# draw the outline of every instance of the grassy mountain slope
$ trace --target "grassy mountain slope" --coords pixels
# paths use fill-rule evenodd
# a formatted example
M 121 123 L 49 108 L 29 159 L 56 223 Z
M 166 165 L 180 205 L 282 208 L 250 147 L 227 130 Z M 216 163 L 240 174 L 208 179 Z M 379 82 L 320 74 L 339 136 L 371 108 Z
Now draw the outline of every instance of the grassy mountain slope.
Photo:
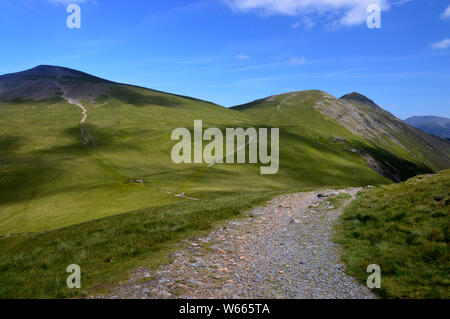
M 203 102 L 131 87 L 118 85 L 109 89 L 107 97 L 101 97 L 99 102 L 94 103 L 85 102 L 88 113 L 88 121 L 82 125 L 85 145 L 80 140 L 80 109 L 60 99 L 33 101 L 5 102 L 0 105 L 1 124 L 0 129 L 1 142 L 0 195 L 0 234 L 57 228 L 84 221 L 152 206 L 162 205 L 183 200 L 164 193 L 148 185 L 129 183 L 130 179 L 154 177 L 155 182 L 164 181 L 166 172 L 180 170 L 170 159 L 171 142 L 170 137 L 171 130 L 176 127 L 192 126 L 194 118 L 209 118 L 212 123 L 222 120 L 232 125 L 241 123 L 241 119 L 224 108 Z M 159 183 L 158 188 L 166 186 Z M 171 190 L 179 191 L 172 186 Z M 180 184 L 180 190 L 185 188 Z
M 368 274 L 364 271 L 369 264 L 378 264 L 381 268 L 381 289 L 376 290 L 381 296 L 391 298 L 450 298 L 449 283 L 450 256 L 449 252 L 450 232 L 449 234 L 450 221 L 449 207 L 450 201 L 450 171 L 446 170 L 434 175 L 426 175 L 413 178 L 404 183 L 378 187 L 373 190 L 365 192 L 345 210 L 337 241 L 343 245 L 344 249 L 343 259 L 347 265 L 347 272 L 365 282 Z
M 429 172 L 433 169 L 441 169 L 450 167 L 450 145 L 447 141 L 428 135 L 405 124 L 377 106 L 370 100 L 362 96 L 348 95 L 343 99 L 337 99 L 326 93 L 318 91 L 303 91 L 274 96 L 233 108 L 242 112 L 259 123 L 267 125 L 283 127 L 288 132 L 306 137 L 327 147 L 337 147 L 342 154 L 352 153 L 366 160 L 368 165 L 387 178 L 397 181 L 404 180 L 419 173 Z
M 2 155 L 0 173 L 0 234 L 42 231 L 143 208 L 185 201 L 164 192 L 181 193 L 200 199 L 215 198 L 246 192 L 291 191 L 306 187 L 335 186 L 351 186 L 384 183 L 388 181 L 368 168 L 360 157 L 344 150 L 344 146 L 327 140 L 328 136 L 316 137 L 322 134 L 319 125 L 325 125 L 329 131 L 347 134 L 346 130 L 317 114 L 316 125 L 311 125 L 307 130 L 293 131 L 287 126 L 281 126 L 280 172 L 273 176 L 259 175 L 260 165 L 232 165 L 218 164 L 209 169 L 205 164 L 179 165 L 173 164 L 170 156 L 172 146 L 176 143 L 169 140 L 172 130 L 178 127 L 192 128 L 194 119 L 203 119 L 204 127 L 248 127 L 262 124 L 271 126 L 279 123 L 261 123 L 240 112 L 195 99 L 100 80 L 75 73 L 65 77 L 67 70 L 51 70 L 50 75 L 37 77 L 35 72 L 0 78 L 4 85 L 12 77 L 16 86 L 20 77 L 25 84 L 14 90 L 15 98 L 0 103 L 0 130 Z M 37 100 L 27 100 L 29 76 L 49 84 L 48 91 L 55 91 L 59 96 Z M 61 98 L 61 87 L 68 92 L 68 96 L 81 100 L 88 111 L 87 123 L 80 124 L 81 110 Z M 86 86 L 90 87 L 89 93 L 78 93 Z M 143 179 L 145 184 L 131 183 L 135 179 Z
M 205 101 L 107 81 L 75 70 L 48 66 L 41 66 L 24 72 L 0 77 L 0 235 L 7 235 L 0 239 L 0 297 L 66 297 L 75 294 L 65 287 L 66 265 L 73 263 L 81 265 L 84 274 L 82 295 L 93 287 L 125 279 L 129 271 L 144 264 L 153 265 L 163 261 L 174 243 L 211 227 L 215 222 L 232 216 L 276 194 L 326 186 L 354 186 L 387 184 L 394 174 L 404 178 L 416 173 L 431 171 L 432 164 L 404 154 L 392 144 L 385 144 L 388 150 L 351 130 L 316 108 L 320 102 L 326 103 L 330 96 L 318 91 L 295 92 L 258 101 L 231 110 Z M 277 175 L 260 175 L 260 164 L 217 164 L 210 168 L 205 164 L 174 164 L 171 159 L 171 149 L 176 142 L 170 140 L 172 130 L 179 127 L 192 128 L 194 120 L 202 120 L 205 127 L 275 127 L 280 128 L 280 169 Z M 81 109 L 67 100 L 79 101 L 87 111 L 87 121 L 81 124 Z M 380 171 L 386 178 L 376 172 L 373 158 L 382 163 L 388 161 Z M 200 201 L 192 201 L 172 195 L 182 192 Z M 134 183 L 141 178 L 145 183 Z
M 445 169 L 449 167 L 450 159 L 450 143 L 446 140 L 426 133 L 406 124 L 402 121 L 383 109 L 376 105 L 371 100 L 367 101 L 367 98 L 357 93 L 353 93 L 343 97 L 338 102 L 334 101 L 328 106 L 338 109 L 343 106 L 338 104 L 342 101 L 348 113 L 351 114 L 352 120 L 342 114 L 337 119 L 339 123 L 367 138 L 376 145 L 413 161 L 423 163 L 435 169 Z M 322 108 L 321 112 L 328 112 Z
M 390 180 L 403 180 L 418 173 L 430 172 L 432 168 L 448 167 L 448 145 L 424 133 L 423 139 L 416 138 L 407 124 L 398 129 L 389 124 L 385 135 L 377 134 L 370 121 L 366 128 L 352 113 L 349 122 L 333 119 L 334 111 L 344 107 L 342 114 L 357 107 L 360 116 L 375 121 L 374 116 L 391 121 L 389 114 L 375 107 L 338 100 L 325 93 L 317 91 L 296 92 L 272 97 L 233 109 L 229 109 L 204 101 L 107 81 L 78 71 L 60 67 L 40 66 L 30 70 L 0 77 L 0 141 L 1 151 L 0 174 L 0 234 L 42 231 L 139 209 L 185 201 L 172 195 L 182 193 L 200 200 L 251 192 L 293 191 L 308 187 L 335 186 L 355 186 L 386 183 Z M 170 138 L 172 130 L 179 127 L 192 128 L 194 120 L 202 119 L 204 127 L 275 127 L 280 128 L 280 168 L 278 174 L 270 176 L 259 174 L 260 164 L 217 164 L 210 168 L 205 164 L 175 165 L 171 159 L 171 149 L 175 143 Z M 80 124 L 81 109 L 67 102 L 68 98 L 82 102 L 87 111 L 87 121 Z M 144 184 L 131 182 L 139 179 L 145 180 Z M 329 114 L 323 110 L 335 110 Z
M 242 212 L 269 199 L 274 194 L 258 193 L 251 193 L 197 202 L 187 201 L 139 210 L 95 220 L 55 230 L 40 233 L 13 235 L 7 238 L 0 239 L 0 298 L 62 298 L 88 296 L 96 292 L 102 291 L 127 279 L 131 271 L 143 266 L 148 269 L 170 261 L 168 255 L 172 251 L 180 247 L 179 242 L 186 238 L 202 235 L 216 223 L 224 219 L 235 218 Z M 82 267 L 81 289 L 68 289 L 66 283 L 67 276 L 66 267 L 74 263 Z

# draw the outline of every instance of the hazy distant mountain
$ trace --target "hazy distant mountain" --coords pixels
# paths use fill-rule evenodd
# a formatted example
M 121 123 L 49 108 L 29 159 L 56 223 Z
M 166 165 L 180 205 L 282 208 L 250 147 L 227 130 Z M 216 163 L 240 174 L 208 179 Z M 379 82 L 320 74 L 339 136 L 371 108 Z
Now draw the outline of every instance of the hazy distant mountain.
M 407 123 L 428 133 L 445 138 L 450 138 L 450 118 L 441 117 L 435 116 L 415 116 L 407 119 L 404 121 Z

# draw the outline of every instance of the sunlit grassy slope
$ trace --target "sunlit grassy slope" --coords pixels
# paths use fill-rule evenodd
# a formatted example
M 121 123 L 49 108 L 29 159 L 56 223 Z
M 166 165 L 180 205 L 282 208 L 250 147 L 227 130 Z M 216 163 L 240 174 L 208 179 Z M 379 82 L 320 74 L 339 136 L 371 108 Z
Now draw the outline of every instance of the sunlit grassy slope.
M 250 104 L 242 108 L 229 109 L 203 101 L 125 85 L 108 83 L 109 91 L 89 101 L 82 101 L 88 112 L 87 122 L 80 125 L 81 109 L 59 98 L 36 101 L 18 99 L 0 104 L 0 235 L 7 235 L 0 238 L 0 297 L 66 297 L 84 295 L 126 279 L 130 271 L 142 266 L 151 267 L 165 261 L 174 243 L 209 229 L 218 221 L 235 216 L 277 194 L 327 186 L 358 186 L 388 184 L 388 180 L 369 168 L 361 156 L 347 150 L 355 147 L 369 151 L 378 159 L 387 159 L 406 175 L 431 170 L 418 162 L 395 156 L 361 137 L 357 136 L 312 108 L 321 95 L 314 91 L 303 92 L 278 111 L 277 107 L 283 95 Z M 217 164 L 210 168 L 205 164 L 173 164 L 170 151 L 176 142 L 170 140 L 173 129 L 180 127 L 192 128 L 195 120 L 203 120 L 204 128 L 217 127 L 223 130 L 228 127 L 280 127 L 280 169 L 277 175 L 260 175 L 260 164 Z M 74 291 L 66 287 L 66 266 L 73 263 L 80 264 L 83 274 L 83 289 Z M 165 192 L 182 193 L 200 200 L 192 201 L 174 196 Z M 82 87 L 97 92 L 88 82 Z M 43 82 L 51 88 L 54 78 Z M 129 181 L 143 178 L 144 184 Z M 77 78 L 63 81 L 84 81 Z
M 332 186 L 349 186 L 386 183 L 386 180 L 367 167 L 364 161 L 357 155 L 344 150 L 346 146 L 329 140 L 332 135 L 342 135 L 350 140 L 361 141 L 343 128 L 313 112 L 303 112 L 297 121 L 304 126 L 293 127 L 292 118 L 287 117 L 280 122 L 256 121 L 244 113 L 194 99 L 177 96 L 130 86 L 117 85 L 108 93 L 91 102 L 84 103 L 88 110 L 88 120 L 83 126 L 88 133 L 88 143 L 84 146 L 80 141 L 80 109 L 60 99 L 37 101 L 23 101 L 0 103 L 0 234 L 22 232 L 43 231 L 133 210 L 185 201 L 159 191 L 166 190 L 202 199 L 219 197 L 244 192 L 295 190 L 303 187 Z M 205 127 L 228 127 L 273 126 L 281 128 L 280 147 L 280 169 L 277 175 L 259 175 L 259 165 L 216 165 L 208 169 L 206 165 L 173 164 L 170 156 L 172 147 L 175 143 L 170 140 L 172 130 L 178 127 L 192 127 L 195 119 L 202 119 Z M 145 179 L 146 185 L 129 183 L 129 179 Z
M 179 246 L 174 245 L 184 239 L 203 234 L 219 221 L 237 217 L 242 212 L 269 199 L 273 194 L 259 192 L 232 196 L 199 202 L 187 201 L 139 210 L 95 220 L 55 230 L 40 233 L 22 234 L 0 239 L 0 298 L 64 298 L 78 296 L 87 296 L 115 285 L 128 278 L 130 272 L 140 267 L 152 268 L 169 261 L 168 254 Z M 82 268 L 81 289 L 68 289 L 66 283 L 67 276 L 66 267 L 71 264 L 77 264 Z
M 369 264 L 378 264 L 381 268 L 381 288 L 375 291 L 382 296 L 390 298 L 449 298 L 450 243 L 450 171 L 446 170 L 434 175 L 426 175 L 413 178 L 404 183 L 378 187 L 373 190 L 365 192 L 345 210 L 337 239 L 344 247 L 343 259 L 347 265 L 347 272 L 365 282 L 368 275 L 365 271 Z
M 321 113 L 315 106 L 319 104 L 333 107 L 332 102 L 329 106 L 328 100 L 337 100 L 324 92 L 313 90 L 278 95 L 232 108 L 248 116 L 255 122 L 261 125 L 280 127 L 285 136 L 296 137 L 297 142 L 293 145 L 301 148 L 301 150 L 306 150 L 310 147 L 320 150 L 320 154 L 300 151 L 306 163 L 314 163 L 313 173 L 321 172 L 339 171 L 337 157 L 341 160 L 358 161 L 360 156 L 349 152 L 350 149 L 358 149 L 363 153 L 368 154 L 381 163 L 388 163 L 396 168 L 400 178 L 404 180 L 417 174 L 431 172 L 431 168 L 448 168 L 450 164 L 450 144 L 442 142 L 443 147 L 442 151 L 448 156 L 434 154 L 429 145 L 410 134 L 406 125 L 402 132 L 395 132 L 394 136 L 408 146 L 408 151 L 398 145 L 394 139 L 389 139 L 379 132 L 379 138 L 383 143 L 376 143 L 362 136 L 353 134 L 335 120 Z M 359 112 L 376 117 L 373 110 L 364 105 L 359 105 Z M 392 121 L 393 115 L 388 116 L 385 111 L 378 116 L 379 121 Z M 298 156 L 295 149 L 289 148 L 288 152 L 293 156 Z M 360 132 L 365 130 L 364 124 L 360 124 Z M 361 174 L 356 169 L 353 174 Z M 321 170 L 322 163 L 325 168 Z M 360 176 L 366 176 L 363 172 Z

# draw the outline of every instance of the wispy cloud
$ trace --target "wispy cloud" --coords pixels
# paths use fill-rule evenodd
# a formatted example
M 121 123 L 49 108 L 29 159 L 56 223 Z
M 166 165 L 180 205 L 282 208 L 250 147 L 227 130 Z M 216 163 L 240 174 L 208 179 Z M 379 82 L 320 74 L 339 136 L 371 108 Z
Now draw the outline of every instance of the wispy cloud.
M 180 61 L 181 64 L 192 65 L 205 65 L 217 63 L 218 61 L 222 59 L 222 57 L 220 56 L 211 56 L 207 57 L 195 57 L 187 59 L 182 59 L 184 60 Z
M 295 29 L 299 28 L 303 26 L 309 29 L 313 28 L 315 26 L 315 22 L 309 17 L 307 16 L 303 16 L 300 20 L 296 22 L 291 25 L 292 28 Z
M 399 5 L 415 1 L 416 0 L 401 0 L 394 2 L 390 2 L 391 7 L 392 6 Z
M 250 58 L 248 55 L 244 54 L 237 54 L 236 57 L 237 59 L 242 60 L 249 60 Z
M 291 65 L 296 66 L 301 65 L 306 63 L 306 58 L 304 57 L 292 57 L 289 61 L 288 63 Z
M 248 71 L 253 70 L 262 69 L 279 66 L 282 63 L 277 62 L 273 62 L 271 63 L 267 63 L 255 65 L 252 65 L 235 69 L 235 71 Z
M 67 5 L 75 3 L 84 3 L 89 1 L 91 0 L 46 0 L 46 1 L 56 5 L 57 4 Z M 96 2 L 94 1 L 93 1 L 91 2 Z
M 442 16 L 442 18 L 446 19 L 450 18 L 450 4 L 443 13 Z
M 302 65 L 307 63 L 307 61 L 305 57 L 292 57 L 292 58 L 285 60 L 259 64 L 242 67 L 234 70 L 239 72 L 244 71 L 248 71 L 260 69 L 264 69 L 277 67 L 290 66 L 297 66 Z
M 390 6 L 389 0 L 317 0 L 313 1 L 309 0 L 223 0 L 229 7 L 238 12 L 258 12 L 267 15 L 279 15 L 309 17 L 312 15 L 331 15 L 335 23 L 348 26 L 362 24 L 368 18 L 367 7 L 372 4 L 378 4 L 382 10 L 388 10 Z M 412 0 L 401 1 L 403 4 Z M 299 27 L 299 23 L 292 25 Z M 394 3 L 399 5 L 399 2 Z
M 375 79 L 373 78 L 386 79 L 391 78 L 395 79 L 428 78 L 436 79 L 437 78 L 448 79 L 448 75 L 440 76 L 434 73 L 426 72 L 384 72 L 378 73 L 370 71 L 366 69 L 345 69 L 341 70 L 333 71 L 326 73 L 308 73 L 306 72 L 290 74 L 281 74 L 267 77 L 249 78 L 243 79 L 234 84 L 239 85 L 252 83 L 271 82 L 277 82 L 285 80 L 304 79 L 340 79 L 338 80 L 347 79 Z
M 432 49 L 437 50 L 444 50 L 450 47 L 450 38 L 446 38 L 439 42 L 435 43 L 434 42 L 431 46 Z

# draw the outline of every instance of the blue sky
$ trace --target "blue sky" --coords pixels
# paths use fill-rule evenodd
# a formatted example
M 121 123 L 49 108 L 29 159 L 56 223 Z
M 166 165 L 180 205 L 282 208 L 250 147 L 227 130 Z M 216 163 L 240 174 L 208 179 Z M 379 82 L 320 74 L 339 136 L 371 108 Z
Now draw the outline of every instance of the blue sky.
M 271 95 L 295 90 L 320 89 L 338 97 L 353 91 L 361 92 L 402 119 L 414 115 L 437 115 L 450 117 L 450 1 L 446 0 L 277 0 L 174 0 L 170 1 L 134 0 L 125 1 L 113 0 L 1 0 L 0 5 L 0 33 L 3 46 L 0 55 L 0 73 L 16 72 L 42 64 L 60 65 L 80 70 L 112 80 L 205 99 L 226 106 L 233 106 Z M 66 25 L 68 3 L 78 3 L 81 8 L 81 29 L 69 29 Z M 369 29 L 366 24 L 368 14 L 365 9 L 371 3 L 378 3 L 382 9 L 380 29 Z

